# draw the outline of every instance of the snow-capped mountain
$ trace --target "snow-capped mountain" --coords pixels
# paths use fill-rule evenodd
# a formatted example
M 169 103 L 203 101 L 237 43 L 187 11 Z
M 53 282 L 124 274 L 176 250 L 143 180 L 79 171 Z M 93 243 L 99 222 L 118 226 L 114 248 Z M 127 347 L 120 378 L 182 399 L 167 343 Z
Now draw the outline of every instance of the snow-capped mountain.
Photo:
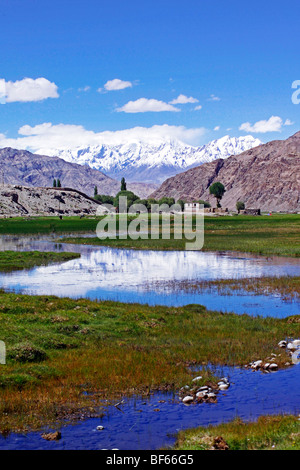
M 128 182 L 139 182 L 162 183 L 165 179 L 196 166 L 221 158 L 226 158 L 232 155 L 236 155 L 261 144 L 260 140 L 250 136 L 235 138 L 226 136 L 199 147 L 194 147 L 177 140 L 170 140 L 153 143 L 134 141 L 117 145 L 99 145 L 66 150 L 52 149 L 47 150 L 48 155 L 57 156 L 69 162 L 88 166 L 101 171 L 111 177 L 119 180 L 124 176 Z

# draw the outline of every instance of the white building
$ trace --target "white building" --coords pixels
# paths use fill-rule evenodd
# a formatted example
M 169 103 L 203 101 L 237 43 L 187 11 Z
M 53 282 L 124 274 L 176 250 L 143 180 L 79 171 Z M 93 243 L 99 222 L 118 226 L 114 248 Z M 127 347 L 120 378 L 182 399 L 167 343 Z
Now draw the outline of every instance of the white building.
M 189 213 L 196 213 L 194 214 L 201 213 L 203 210 L 203 205 L 199 203 L 193 202 L 189 202 L 191 203 L 185 203 L 184 206 L 184 212 Z

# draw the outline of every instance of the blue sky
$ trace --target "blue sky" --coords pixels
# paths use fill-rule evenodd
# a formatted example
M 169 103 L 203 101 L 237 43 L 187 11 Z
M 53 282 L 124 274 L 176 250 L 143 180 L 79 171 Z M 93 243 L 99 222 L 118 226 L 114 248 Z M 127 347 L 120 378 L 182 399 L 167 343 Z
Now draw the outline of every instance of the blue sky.
M 292 90 L 292 83 L 300 79 L 299 47 L 300 43 L 299 15 L 300 11 L 299 0 L 274 1 L 200 0 L 121 1 L 107 2 L 100 0 L 0 0 L 1 29 L 0 74 L 0 145 L 39 147 L 51 132 L 59 146 L 67 132 L 69 139 L 74 133 L 85 142 L 106 131 L 114 132 L 138 127 L 170 130 L 171 134 L 197 146 L 227 134 L 237 136 L 251 134 L 263 141 L 285 138 L 300 130 L 299 105 L 292 103 L 292 94 L 300 88 L 300 83 Z

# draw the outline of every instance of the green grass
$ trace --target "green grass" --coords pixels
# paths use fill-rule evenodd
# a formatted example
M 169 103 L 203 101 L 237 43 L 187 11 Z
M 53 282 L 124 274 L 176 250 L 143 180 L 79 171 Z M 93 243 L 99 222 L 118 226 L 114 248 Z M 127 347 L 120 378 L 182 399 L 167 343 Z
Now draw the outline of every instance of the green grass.
M 272 255 L 296 257 L 300 257 L 300 215 L 274 215 L 270 216 L 253 217 L 249 216 L 223 217 L 214 218 L 210 217 L 205 217 L 205 226 L 204 251 L 230 251 L 247 252 L 255 254 L 271 256 Z M 129 238 L 123 240 L 119 238 L 115 239 L 100 240 L 96 237 L 87 239 L 80 237 L 65 238 L 64 242 L 73 243 L 109 246 L 118 248 L 160 250 L 184 250 L 186 245 L 186 239 L 175 240 L 171 228 L 171 239 L 168 240 L 162 239 L 161 234 L 159 240 L 149 239 L 143 239 L 133 240 Z
M 119 397 L 124 394 L 142 393 L 150 389 L 177 389 L 191 380 L 191 374 L 187 366 L 193 364 L 214 364 L 243 365 L 253 360 L 267 359 L 271 353 L 280 354 L 275 360 L 281 368 L 287 362 L 287 355 L 276 346 L 281 339 L 300 337 L 299 316 L 286 319 L 255 318 L 245 315 L 224 314 L 208 311 L 202 306 L 194 305 L 178 308 L 109 302 L 95 302 L 84 299 L 78 300 L 48 296 L 28 296 L 2 292 L 0 298 L 0 338 L 7 346 L 7 364 L 0 366 L 0 430 L 34 428 L 80 411 L 95 409 L 104 397 Z M 204 376 L 212 380 L 209 370 L 204 370 Z M 83 390 L 94 392 L 90 395 L 82 395 Z
M 271 216 L 239 216 L 205 217 L 205 238 L 204 251 L 231 251 L 248 252 L 258 254 L 300 257 L 300 214 L 275 214 Z M 0 234 L 60 233 L 77 232 L 95 232 L 97 224 L 101 218 L 93 218 L 65 217 L 61 220 L 57 217 L 38 217 L 29 219 L 23 218 L 0 219 Z M 174 240 L 173 236 L 170 240 L 151 240 L 111 239 L 102 241 L 96 238 L 82 239 L 69 239 L 69 242 L 103 245 L 122 248 L 161 250 L 185 250 L 185 240 Z
M 215 437 L 222 437 L 227 444 L 230 450 L 300 450 L 300 424 L 299 417 L 293 416 L 262 416 L 255 422 L 246 423 L 238 419 L 226 424 L 215 426 L 203 427 L 180 432 L 175 447 L 176 450 L 212 450 L 214 446 Z
M 74 253 L 69 253 L 41 252 L 35 251 L 25 252 L 5 251 L 0 253 L 0 272 L 6 272 L 25 269 L 30 269 L 36 266 L 47 265 L 53 263 L 59 263 L 74 259 L 80 257 L 80 254 Z
M 0 234 L 38 234 L 36 233 L 45 234 L 56 232 L 75 232 L 80 231 L 84 232 L 89 231 L 95 231 L 99 218 L 91 217 L 85 217 L 81 219 L 77 216 L 66 216 L 61 219 L 58 217 L 51 216 L 47 217 L 13 217 L 4 219 L 0 219 Z
M 207 291 L 212 291 L 220 295 L 226 295 L 235 294 L 239 291 L 245 291 L 261 295 L 279 295 L 286 300 L 298 299 L 300 296 L 300 276 L 282 276 L 280 277 L 259 277 L 235 279 L 206 280 L 202 281 L 196 280 L 188 280 L 176 281 L 172 280 L 168 281 L 160 281 L 154 284 L 154 286 L 165 287 L 181 290 L 182 291 L 196 293 Z

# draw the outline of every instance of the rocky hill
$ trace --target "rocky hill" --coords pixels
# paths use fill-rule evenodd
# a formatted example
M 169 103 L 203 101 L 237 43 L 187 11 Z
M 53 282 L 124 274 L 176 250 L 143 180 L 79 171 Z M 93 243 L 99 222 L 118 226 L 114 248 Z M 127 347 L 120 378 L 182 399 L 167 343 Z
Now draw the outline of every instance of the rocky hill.
M 71 216 L 78 215 L 95 215 L 97 210 L 101 210 L 101 205 L 81 192 L 67 189 L 43 188 L 26 187 L 17 185 L 2 185 L 0 188 L 0 216 L 14 216 L 61 215 L 67 215 Z
M 97 186 L 99 194 L 115 195 L 120 190 L 120 182 L 112 178 L 107 176 L 98 170 L 89 167 L 74 163 L 67 162 L 61 158 L 34 154 L 28 151 L 9 148 L 0 149 L 0 184 L 11 184 L 38 187 L 51 187 L 53 183 L 53 178 L 59 178 L 63 186 L 73 188 L 83 192 L 90 196 L 94 195 L 94 187 Z M 152 185 L 147 185 L 140 183 L 132 183 L 128 185 L 128 189 L 133 191 L 142 198 L 146 197 L 150 193 L 158 186 Z
M 216 181 L 222 182 L 226 188 L 226 192 L 222 200 L 222 207 L 235 210 L 236 200 L 244 201 L 247 208 L 259 208 L 264 211 L 300 211 L 300 131 L 286 140 L 270 142 L 244 152 L 236 156 L 232 156 L 227 159 L 219 159 L 186 171 L 166 180 L 151 196 L 158 199 L 164 196 L 187 200 L 196 200 L 201 199 L 210 201 L 215 207 L 215 198 L 209 194 L 209 187 Z

